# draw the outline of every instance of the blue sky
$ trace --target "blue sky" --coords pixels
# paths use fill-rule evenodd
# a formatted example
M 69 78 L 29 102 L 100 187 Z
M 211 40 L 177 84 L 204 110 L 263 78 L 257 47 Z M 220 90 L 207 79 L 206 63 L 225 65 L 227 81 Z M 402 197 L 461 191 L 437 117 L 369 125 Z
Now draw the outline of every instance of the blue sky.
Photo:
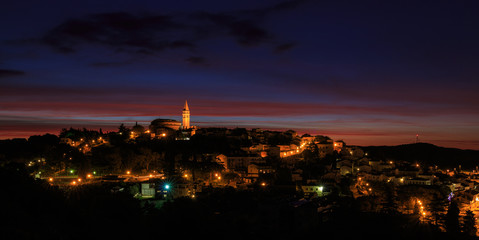
M 382 1 L 219 1 L 200 1 L 47 1 L 15 1 L 4 4 L 0 10 L 0 29 L 4 30 L 0 38 L 0 138 L 27 137 L 33 134 L 58 133 L 61 128 L 80 127 L 115 130 L 119 124 L 133 125 L 136 121 L 145 124 L 158 117 L 179 118 L 184 101 L 188 99 L 192 113 L 192 119 L 198 126 L 253 127 L 280 130 L 292 129 L 302 133 L 321 134 L 356 145 L 392 145 L 414 142 L 417 133 L 421 140 L 443 146 L 479 149 L 479 83 L 477 79 L 479 71 L 479 30 L 478 3 L 474 1 L 452 2 Z

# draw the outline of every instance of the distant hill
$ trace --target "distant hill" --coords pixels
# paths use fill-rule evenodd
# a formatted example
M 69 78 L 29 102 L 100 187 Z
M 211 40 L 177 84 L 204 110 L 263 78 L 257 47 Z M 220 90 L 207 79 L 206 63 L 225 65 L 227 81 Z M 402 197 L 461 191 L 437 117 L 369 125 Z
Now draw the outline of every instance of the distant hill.
M 479 150 L 465 150 L 453 148 L 446 148 L 427 143 L 416 143 L 414 144 L 409 144 L 394 146 L 375 146 L 361 147 L 366 153 L 367 151 L 369 157 L 373 159 L 384 160 L 397 160 L 429 165 L 436 165 L 440 168 L 447 168 L 451 169 L 456 168 L 461 164 L 462 169 L 475 169 L 479 164 Z

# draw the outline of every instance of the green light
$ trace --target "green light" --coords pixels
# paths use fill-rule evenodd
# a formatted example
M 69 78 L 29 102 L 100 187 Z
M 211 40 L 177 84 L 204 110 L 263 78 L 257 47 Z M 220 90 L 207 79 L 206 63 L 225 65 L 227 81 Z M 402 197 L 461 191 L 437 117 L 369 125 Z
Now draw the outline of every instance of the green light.
M 74 172 L 73 168 L 71 171 L 70 169 L 70 173 L 73 173 Z

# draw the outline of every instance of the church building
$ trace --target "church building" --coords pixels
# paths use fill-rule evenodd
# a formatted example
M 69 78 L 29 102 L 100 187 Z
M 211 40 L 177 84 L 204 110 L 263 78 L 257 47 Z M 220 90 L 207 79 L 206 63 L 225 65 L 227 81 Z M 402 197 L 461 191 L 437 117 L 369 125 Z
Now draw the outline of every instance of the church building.
M 158 138 L 168 138 L 174 136 L 176 140 L 189 140 L 191 136 L 195 134 L 196 130 L 196 126 L 190 126 L 190 112 L 188 104 L 186 100 L 182 112 L 182 122 L 170 119 L 156 119 L 152 121 L 149 127 L 152 135 Z

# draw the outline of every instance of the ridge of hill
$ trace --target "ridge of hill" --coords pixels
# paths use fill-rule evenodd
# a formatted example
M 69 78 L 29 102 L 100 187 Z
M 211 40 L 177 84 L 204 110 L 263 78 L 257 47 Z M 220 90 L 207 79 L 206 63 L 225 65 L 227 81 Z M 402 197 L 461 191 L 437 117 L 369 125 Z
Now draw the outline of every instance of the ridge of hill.
M 366 152 L 371 159 L 383 160 L 404 161 L 412 163 L 416 163 L 430 165 L 434 166 L 435 164 L 439 168 L 459 168 L 460 165 L 463 170 L 467 169 L 472 170 L 479 166 L 479 150 L 465 150 L 461 149 L 440 147 L 429 143 L 415 143 L 411 144 L 407 144 L 394 146 L 372 146 L 360 147 Z

